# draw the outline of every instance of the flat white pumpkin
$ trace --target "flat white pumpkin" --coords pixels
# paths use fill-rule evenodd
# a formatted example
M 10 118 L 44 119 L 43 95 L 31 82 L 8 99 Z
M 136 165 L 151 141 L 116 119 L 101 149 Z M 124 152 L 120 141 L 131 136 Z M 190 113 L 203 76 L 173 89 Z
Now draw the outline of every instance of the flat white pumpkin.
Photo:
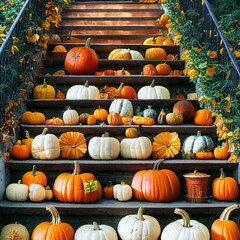
M 121 141 L 120 148 L 121 156 L 126 159 L 146 159 L 151 155 L 152 151 L 152 144 L 149 138 L 147 137 L 145 137 L 141 136 L 143 137 L 133 138 L 125 138 Z
M 95 222 L 93 222 L 93 225 L 84 225 L 77 229 L 76 234 L 75 232 L 74 240 L 118 240 L 117 234 L 115 230 L 110 226 L 106 225 L 99 225 Z
M 118 225 L 118 231 L 119 235 L 122 240 L 157 240 L 160 235 L 161 231 L 161 228 L 159 222 L 154 217 L 147 215 L 143 215 L 143 208 L 139 208 L 138 214 L 136 215 L 128 215 L 121 219 Z
M 46 194 L 45 190 L 43 186 L 39 184 L 31 184 L 29 187 L 29 199 L 34 202 L 39 202 L 43 201 L 46 195 Z
M 138 99 L 170 99 L 170 93 L 168 89 L 164 87 L 160 86 L 155 86 L 154 84 L 155 80 L 153 80 L 150 86 L 145 86 L 139 89 L 137 96 L 138 96 Z
M 113 190 L 113 194 L 114 198 L 120 201 L 127 201 L 131 199 L 132 197 L 132 189 L 130 185 L 126 184 L 122 181 L 121 184 L 118 184 L 114 185 Z
M 124 60 L 124 55 L 127 54 L 127 55 L 130 54 L 132 60 L 145 60 L 143 56 L 139 51 L 127 49 L 114 49 L 109 55 L 108 59 L 113 60 Z M 118 53 L 116 58 L 116 52 L 120 52 L 118 51 L 121 50 L 120 57 Z
M 164 229 L 161 236 L 161 240 L 210 240 L 210 234 L 208 228 L 204 225 L 195 220 L 190 220 L 189 215 L 184 210 L 180 209 L 175 209 L 175 213 L 180 215 L 184 218 L 183 219 L 177 220 L 167 225 Z
M 23 184 L 21 184 L 21 180 L 19 180 L 18 183 L 13 183 L 8 185 L 6 189 L 6 196 L 8 200 L 12 201 L 23 202 L 27 200 L 28 198 L 28 191 L 29 189 L 27 185 Z
M 79 120 L 79 115 L 77 111 L 69 108 L 71 107 L 69 106 L 68 106 L 66 111 L 63 114 L 63 120 L 65 125 L 74 125 L 78 124 Z
M 36 136 L 33 141 L 32 143 L 31 150 L 32 157 L 35 159 L 46 160 L 57 159 L 60 155 L 60 146 L 58 138 L 55 135 L 51 134 L 46 134 L 46 133 L 48 129 L 46 128 L 45 127 L 42 134 Z
M 66 95 L 66 99 L 76 100 L 83 99 L 100 99 L 100 93 L 98 88 L 94 86 L 90 86 L 88 85 L 88 81 L 85 81 L 87 82 L 83 85 L 76 85 L 69 88 Z
M 129 100 L 125 99 L 115 99 L 111 104 L 109 109 L 109 113 L 113 112 L 117 112 L 118 113 L 122 116 L 128 116 L 132 117 L 133 115 L 133 108 L 132 104 Z
M 120 144 L 118 140 L 118 139 L 111 137 L 110 138 L 108 133 L 106 133 L 101 136 L 103 137 L 94 137 L 89 141 L 88 150 L 89 154 L 92 158 L 97 160 L 99 159 L 103 159 L 107 160 L 109 159 L 113 159 L 117 158 L 120 152 Z

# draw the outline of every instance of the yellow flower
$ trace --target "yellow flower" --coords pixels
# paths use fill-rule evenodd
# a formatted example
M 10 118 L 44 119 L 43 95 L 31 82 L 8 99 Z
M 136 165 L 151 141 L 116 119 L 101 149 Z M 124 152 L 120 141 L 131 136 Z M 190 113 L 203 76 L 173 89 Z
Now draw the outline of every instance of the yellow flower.
M 181 11 L 182 16 L 185 16 L 185 12 L 183 11 Z
M 227 135 L 228 137 L 232 137 L 233 136 L 233 132 L 228 132 Z
M 197 51 L 197 53 L 200 53 L 202 50 L 200 47 Z
M 209 57 L 213 59 L 213 58 L 217 58 L 218 56 L 216 51 L 211 51 L 213 52 L 209 51 L 208 50 L 207 54 Z
M 224 48 L 221 48 L 220 53 L 222 56 L 224 53 Z
M 240 57 L 240 51 L 234 51 L 234 53 L 237 58 Z
M 177 17 L 176 22 L 177 23 L 179 23 L 179 19 Z
M 11 0 L 9 0 L 9 4 L 12 5 L 13 3 L 13 1 Z
M 6 20 L 7 23 L 10 19 L 11 18 L 9 18 L 4 19 Z
M 194 69 L 193 69 L 189 71 L 188 74 L 189 75 L 191 80 L 192 80 L 198 75 L 198 71 Z
M 215 72 L 215 68 L 217 67 L 212 67 L 211 69 L 209 66 L 206 72 L 207 75 L 211 77 L 213 77 L 213 76 Z

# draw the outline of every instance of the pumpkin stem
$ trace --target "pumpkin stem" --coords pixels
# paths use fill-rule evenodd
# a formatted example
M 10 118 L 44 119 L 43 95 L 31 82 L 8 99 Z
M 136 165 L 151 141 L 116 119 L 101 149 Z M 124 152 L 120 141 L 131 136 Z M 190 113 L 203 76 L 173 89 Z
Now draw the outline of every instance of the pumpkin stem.
M 125 185 L 125 182 L 123 181 L 121 181 L 121 185 Z
M 194 174 L 198 173 L 197 172 L 197 170 L 194 170 Z
M 43 88 L 47 88 L 47 83 L 45 77 L 43 83 Z
M 152 106 L 150 105 L 148 105 L 148 109 L 152 109 Z
M 161 159 L 155 163 L 153 169 L 154 170 L 159 170 L 159 168 L 160 164 L 164 162 L 165 159 Z
M 225 173 L 223 168 L 221 168 L 220 171 L 220 179 L 224 179 L 225 177 Z
M 84 85 L 84 87 L 89 87 L 88 80 L 87 80 Z
M 89 37 L 86 41 L 85 46 L 86 48 L 90 48 L 90 46 L 91 38 Z
M 18 142 L 17 141 L 16 133 L 15 128 L 12 128 L 13 132 L 14 139 L 13 137 L 14 140 L 14 143 Z
M 71 38 L 72 32 L 71 30 L 68 34 L 66 39 L 69 40 Z
M 46 185 L 45 190 L 51 190 L 49 186 L 47 186 Z
M 156 42 L 156 37 L 153 37 L 152 40 L 155 44 L 157 41 Z M 160 19 L 156 20 L 157 21 Z
M 33 165 L 32 172 L 32 176 L 37 176 L 36 171 L 36 165 Z
M 122 68 L 122 75 L 126 76 L 126 73 L 124 68 Z
M 121 83 L 121 84 L 118 89 L 119 92 L 122 90 L 124 83 Z
M 18 180 L 18 184 L 21 184 L 21 180 Z
M 142 221 L 146 220 L 143 218 L 143 212 L 144 208 L 142 207 L 140 207 L 137 214 L 137 218 L 138 220 Z
M 27 130 L 25 130 L 27 140 L 28 138 L 29 140 L 30 136 L 29 131 Z
M 140 111 L 140 106 L 137 106 L 136 112 L 136 116 L 141 116 Z
M 72 174 L 72 175 L 76 176 L 74 175 L 80 175 L 81 171 L 80 165 L 76 162 L 78 161 L 74 161 L 74 170 Z
M 48 128 L 44 128 L 43 133 L 42 131 L 42 135 L 46 135 L 46 134 L 48 130 Z
M 100 105 L 99 104 L 98 109 L 101 109 Z
M 70 106 L 67 106 L 66 109 L 69 110 L 70 110 Z
M 155 79 L 153 79 L 151 83 L 150 87 L 155 87 Z
M 228 221 L 231 213 L 233 212 L 231 211 L 233 211 L 240 208 L 237 204 L 233 204 L 235 205 L 230 206 L 225 209 L 224 210 L 220 216 L 219 220 L 222 221 Z
M 48 206 L 46 206 L 46 210 L 50 212 L 52 216 L 52 220 L 51 224 L 60 224 L 61 222 L 60 216 L 57 210 L 54 206 L 50 205 Z
M 197 135 L 198 137 L 201 136 L 201 131 L 197 131 Z
M 174 213 L 182 216 L 183 218 L 183 227 L 190 228 L 190 218 L 188 214 L 185 210 L 177 208 L 176 208 L 174 212 Z
M 110 133 L 106 132 L 101 136 L 104 137 L 109 137 L 109 134 Z
M 95 231 L 99 231 L 102 230 L 99 226 L 97 222 L 93 222 L 93 228 L 94 226 L 93 230 Z
M 20 139 L 17 143 L 17 145 L 22 145 L 22 141 Z

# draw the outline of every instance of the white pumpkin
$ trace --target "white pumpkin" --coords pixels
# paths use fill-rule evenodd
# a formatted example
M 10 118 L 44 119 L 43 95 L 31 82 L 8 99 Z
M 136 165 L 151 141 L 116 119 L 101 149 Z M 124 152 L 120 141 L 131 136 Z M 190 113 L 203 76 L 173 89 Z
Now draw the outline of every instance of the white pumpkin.
M 190 220 L 189 216 L 186 211 L 185 211 L 181 209 L 175 209 L 175 214 L 180 214 L 183 218 L 184 219 L 177 220 L 167 225 L 164 229 L 161 236 L 161 240 L 210 240 L 210 234 L 208 228 L 204 225 L 195 220 Z
M 88 85 L 88 81 L 85 81 L 87 82 L 83 85 L 76 85 L 69 88 L 66 95 L 66 99 L 76 100 L 83 99 L 100 99 L 100 93 L 98 88 L 94 86 L 90 86 Z
M 6 196 L 8 200 L 12 201 L 23 202 L 27 200 L 28 198 L 28 191 L 29 189 L 27 185 L 23 184 L 21 184 L 21 180 L 19 180 L 18 183 L 13 183 L 8 185 L 6 189 Z
M 147 215 L 143 215 L 143 208 L 139 208 L 138 213 L 137 215 L 128 215 L 121 219 L 118 225 L 118 233 L 121 239 L 124 240 L 133 240 L 131 239 L 138 240 L 157 240 L 160 235 L 161 231 L 161 228 L 159 222 L 154 217 Z
M 68 106 L 66 111 L 63 114 L 63 120 L 65 125 L 74 125 L 78 124 L 79 120 L 79 115 L 77 111 L 69 108 L 71 107 L 69 106 Z
M 145 86 L 139 89 L 137 96 L 138 96 L 138 99 L 170 99 L 170 93 L 168 89 L 164 87 L 160 86 L 154 86 L 155 80 L 153 80 L 150 86 Z
M 34 202 L 39 202 L 43 201 L 46 195 L 46 194 L 45 190 L 43 186 L 39 184 L 31 184 L 29 187 L 29 199 Z
M 16 238 L 13 239 L 28 240 L 29 240 L 30 236 L 29 237 L 29 233 L 26 227 L 21 224 L 20 224 L 16 222 L 15 224 L 9 224 L 3 227 L 3 228 L 1 232 L 1 240 L 12 239 L 10 234 L 14 234 L 13 232 L 17 233 L 16 234 Z
M 118 240 L 117 234 L 115 230 L 110 226 L 106 225 L 99 225 L 95 222 L 93 222 L 93 225 L 84 225 L 77 229 L 76 234 L 75 232 L 74 240 Z
M 120 152 L 122 157 L 126 159 L 146 159 L 151 155 L 152 151 L 152 144 L 149 138 L 147 137 L 141 136 L 143 137 L 133 138 L 125 138 L 121 141 L 120 148 Z
M 51 134 L 46 134 L 46 133 L 48 129 L 46 128 L 44 128 L 43 133 L 35 137 L 32 143 L 31 150 L 32 157 L 35 159 L 46 160 L 57 159 L 60 155 L 60 146 L 58 138 L 55 135 Z
M 141 53 L 139 51 L 127 49 L 118 49 L 114 49 L 109 55 L 108 59 L 111 60 L 124 60 L 124 57 L 123 57 L 127 52 L 127 54 L 130 53 L 132 61 L 133 60 L 145 60 Z M 117 57 L 116 57 L 113 55 L 117 52 L 119 52 L 119 50 L 121 50 L 121 58 L 119 58 L 119 54 L 117 54 Z
M 132 104 L 129 100 L 125 99 L 115 99 L 111 104 L 109 109 L 109 113 L 113 112 L 117 112 L 118 113 L 122 116 L 128 116 L 132 117 L 133 115 L 133 108 Z
M 132 197 L 132 189 L 130 185 L 126 184 L 122 181 L 121 184 L 117 184 L 113 186 L 113 194 L 114 198 L 120 201 L 127 201 L 131 199 Z
M 90 139 L 88 147 L 89 155 L 94 159 L 102 159 L 106 160 L 111 159 L 116 159 L 118 156 L 120 152 L 120 142 L 115 138 L 111 137 L 110 138 L 108 133 L 105 133 L 101 136 L 103 137 L 94 137 L 91 139 Z

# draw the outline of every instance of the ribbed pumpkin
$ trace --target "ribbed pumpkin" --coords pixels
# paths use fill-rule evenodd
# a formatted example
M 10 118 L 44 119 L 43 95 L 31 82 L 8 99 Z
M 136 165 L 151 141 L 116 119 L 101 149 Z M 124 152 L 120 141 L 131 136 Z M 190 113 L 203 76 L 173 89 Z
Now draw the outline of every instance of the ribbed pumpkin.
M 137 116 L 133 116 L 133 120 L 132 118 L 134 124 L 139 125 L 154 125 L 155 121 L 153 118 L 145 117 Z
M 22 141 L 18 141 L 15 145 L 13 145 L 11 150 L 11 154 L 13 158 L 21 160 L 28 159 L 32 156 L 31 155 L 29 147 L 26 145 L 22 145 L 21 142 Z
M 167 40 L 165 39 L 167 38 L 163 36 L 160 36 L 156 37 L 148 38 L 144 41 L 144 45 L 163 45 L 163 41 Z
M 178 178 L 175 173 L 168 169 L 158 170 L 159 166 L 162 161 L 158 161 L 154 166 L 153 170 L 144 170 L 137 172 L 134 176 L 131 184 L 133 191 L 133 195 L 137 200 L 144 201 L 144 200 L 152 202 L 170 202 L 175 200 L 179 197 L 180 193 L 180 183 Z
M 162 48 L 149 48 L 145 53 L 145 59 L 148 60 L 165 60 L 167 59 L 167 55 L 165 50 Z
M 73 240 L 74 238 L 74 230 L 69 224 L 61 222 L 60 216 L 56 208 L 52 206 L 48 206 L 47 205 L 46 210 L 50 212 L 52 216 L 52 221 L 50 222 L 46 221 L 39 224 L 34 230 L 32 234 L 31 240 Z
M 118 113 L 122 116 L 128 116 L 132 117 L 133 115 L 133 107 L 130 101 L 126 99 L 115 99 L 111 104 L 109 108 L 109 113 L 113 112 L 117 112 Z
M 43 85 L 39 85 L 34 88 L 33 93 L 33 98 L 38 99 L 55 99 L 56 92 L 55 91 L 54 87 L 50 85 L 47 85 L 46 80 L 45 78 L 44 81 Z
M 95 202 L 99 200 L 100 200 L 102 193 L 101 185 L 100 184 L 93 174 L 89 173 L 85 173 L 81 174 L 80 166 L 75 160 L 74 166 L 74 170 L 72 174 L 68 173 L 64 173 L 59 175 L 56 179 L 53 186 L 53 192 L 56 199 L 62 202 L 88 203 Z
M 112 112 L 108 115 L 107 120 L 108 124 L 111 125 L 121 125 L 123 124 L 121 115 L 119 113 L 115 112 Z
M 229 220 L 230 215 L 234 210 L 239 209 L 239 206 L 235 204 L 225 209 L 220 216 L 221 217 L 213 222 L 211 229 L 211 240 L 239 240 L 240 237 L 240 233 L 238 225 L 233 221 L 231 220 Z
M 46 119 L 44 114 L 39 112 L 33 112 L 27 111 L 22 114 L 22 123 L 33 125 L 44 125 Z
M 117 70 L 115 73 L 116 76 L 130 76 L 131 74 L 131 73 L 127 71 L 123 68 L 121 70 Z
M 213 197 L 218 200 L 221 201 L 233 201 L 237 199 L 239 195 L 239 189 L 237 181 L 232 177 L 225 177 L 225 174 L 223 168 L 221 168 L 220 171 L 220 177 L 215 179 L 212 184 L 212 189 Z
M 144 60 L 144 58 L 140 52 L 134 50 L 126 49 L 116 49 L 114 50 L 109 54 L 108 59 L 111 60 Z
M 144 66 L 143 69 L 143 75 L 158 75 L 158 73 L 155 66 L 151 64 L 148 64 Z
M 225 141 L 227 142 L 223 142 L 222 145 L 223 146 L 218 146 L 218 147 L 214 149 L 214 157 L 217 159 L 221 160 L 228 159 L 230 154 L 229 151 L 229 147 L 228 140 Z
M 62 119 L 57 117 L 52 117 L 54 118 L 48 119 L 46 120 L 45 125 L 64 125 L 64 123 Z
M 26 135 L 26 139 L 22 139 L 22 143 L 23 145 L 27 145 L 28 146 L 30 151 L 31 151 L 31 147 L 33 140 L 33 138 L 31 138 L 29 133 L 28 130 L 25 130 Z
M 171 68 L 168 64 L 164 63 L 162 64 L 158 64 L 156 67 L 156 69 L 158 73 L 158 75 L 169 75 L 171 71 Z
M 194 124 L 196 125 L 209 126 L 213 124 L 213 120 L 211 111 L 210 111 L 207 109 L 201 109 L 203 110 L 199 110 L 195 113 L 194 120 Z
M 204 159 L 202 160 L 209 159 L 213 159 L 214 157 L 213 153 L 211 152 L 201 151 L 196 153 L 196 158 L 199 159 Z
M 68 51 L 64 62 L 64 66 L 66 70 L 69 74 L 78 75 L 86 75 L 93 74 L 97 71 L 98 65 L 98 58 L 96 52 L 92 49 L 90 48 L 90 44 L 91 38 L 88 38 L 86 42 L 85 47 L 75 47 Z
M 181 146 L 180 139 L 177 133 L 175 132 L 169 133 L 171 132 L 163 132 L 154 137 L 154 141 L 152 147 L 152 151 L 154 158 L 158 159 L 163 158 L 172 158 L 180 152 Z
M 128 138 L 137 138 L 138 136 L 138 130 L 135 128 L 127 128 L 125 131 L 125 136 Z
M 123 86 L 124 84 L 123 82 L 118 89 L 119 93 L 118 98 L 131 99 L 135 99 L 137 98 L 137 94 L 135 90 L 133 90 L 135 89 L 129 86 Z
M 84 156 L 87 151 L 87 147 L 86 140 L 83 134 L 78 132 L 66 132 L 62 134 L 59 139 L 61 154 L 62 157 L 66 159 L 78 159 Z
M 36 171 L 36 165 L 33 165 L 32 171 L 27 172 L 23 175 L 22 179 L 22 183 L 27 185 L 30 186 L 32 184 L 39 184 L 43 186 L 44 188 L 47 184 L 47 179 L 46 175 L 42 172 L 40 171 Z
M 93 114 L 96 119 L 97 120 L 103 122 L 105 122 L 107 120 L 108 114 L 109 114 L 107 110 L 102 108 L 99 106 L 98 109 L 95 110 Z

